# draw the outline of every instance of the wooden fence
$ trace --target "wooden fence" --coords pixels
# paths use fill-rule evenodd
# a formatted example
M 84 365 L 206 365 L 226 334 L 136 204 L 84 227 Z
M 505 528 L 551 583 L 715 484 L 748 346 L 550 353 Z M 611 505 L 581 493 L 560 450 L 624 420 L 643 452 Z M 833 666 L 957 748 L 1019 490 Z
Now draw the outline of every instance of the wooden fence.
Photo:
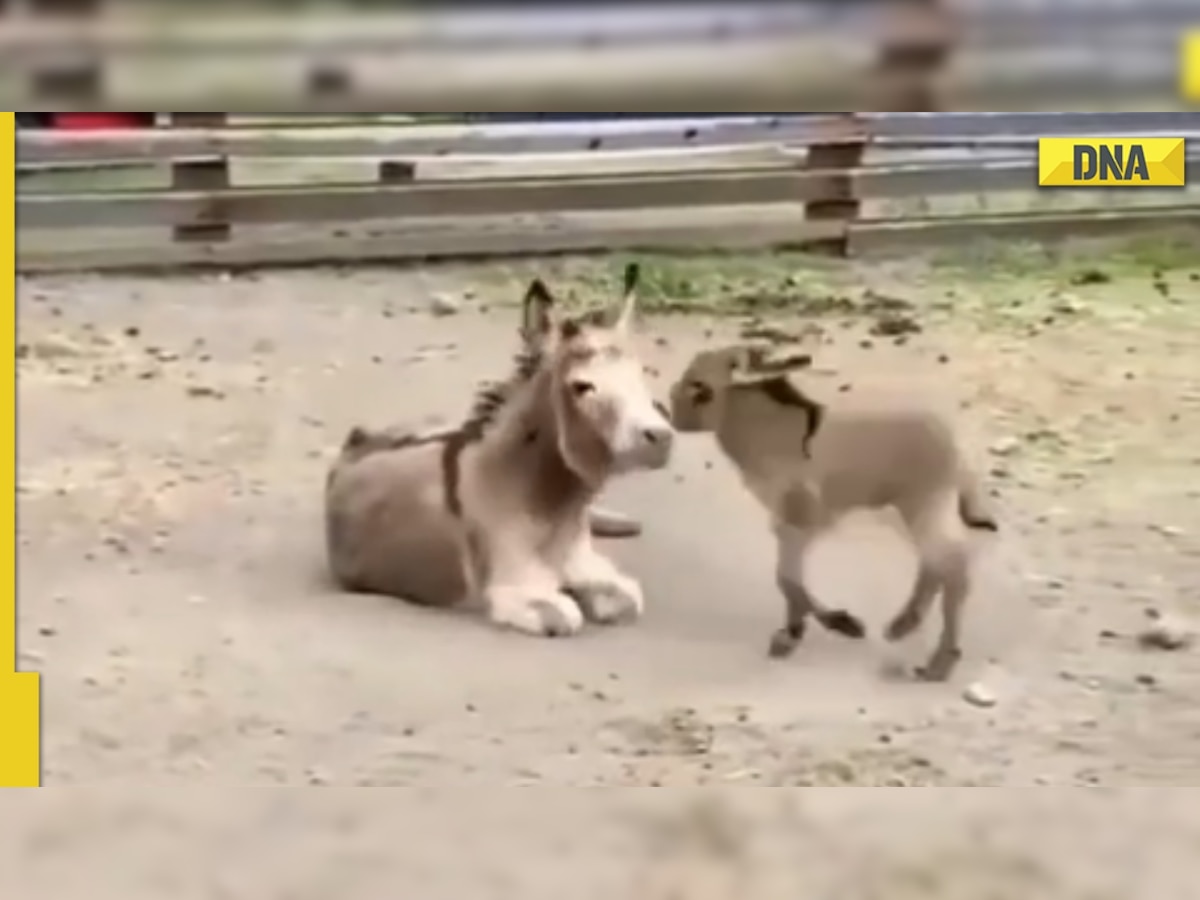
M 224 114 L 174 114 L 173 127 L 106 133 L 20 132 L 18 139 L 18 265 L 23 271 L 202 265 L 220 266 L 690 247 L 804 246 L 844 255 L 876 246 L 1001 236 L 1058 236 L 1200 224 L 1200 194 L 1195 188 L 1078 190 L 1037 189 L 1036 140 L 1040 135 L 1168 135 L 1189 138 L 1188 181 L 1200 185 L 1200 113 L 896 113 L 486 125 L 338 125 L 280 128 L 222 125 Z M 123 166 L 105 175 L 98 164 Z

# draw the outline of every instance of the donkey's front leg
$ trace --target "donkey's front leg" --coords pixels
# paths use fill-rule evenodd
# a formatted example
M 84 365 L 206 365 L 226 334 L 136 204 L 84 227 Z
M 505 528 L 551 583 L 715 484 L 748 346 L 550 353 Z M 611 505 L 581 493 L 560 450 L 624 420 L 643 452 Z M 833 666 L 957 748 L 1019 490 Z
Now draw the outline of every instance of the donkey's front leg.
M 812 615 L 825 628 L 850 638 L 861 639 L 866 635 L 865 627 L 859 619 L 848 611 L 828 608 L 809 591 L 804 582 L 804 564 L 807 553 L 820 530 L 817 526 L 805 524 L 795 525 L 779 520 L 775 525 L 777 547 L 776 568 L 776 584 L 785 601 L 785 621 L 783 626 L 774 632 L 769 644 L 769 655 L 775 659 L 790 656 L 804 637 L 808 615 Z
M 573 635 L 582 629 L 584 619 L 578 603 L 561 589 L 558 574 L 533 553 L 511 543 L 494 549 L 489 561 L 488 574 L 480 592 L 490 619 L 496 625 L 536 636 L 555 637 Z
M 636 580 L 620 571 L 610 559 L 595 550 L 589 536 L 584 534 L 571 550 L 564 569 L 563 589 L 578 602 L 587 620 L 601 624 L 613 624 L 624 621 L 633 621 L 640 617 L 644 609 L 643 589 Z

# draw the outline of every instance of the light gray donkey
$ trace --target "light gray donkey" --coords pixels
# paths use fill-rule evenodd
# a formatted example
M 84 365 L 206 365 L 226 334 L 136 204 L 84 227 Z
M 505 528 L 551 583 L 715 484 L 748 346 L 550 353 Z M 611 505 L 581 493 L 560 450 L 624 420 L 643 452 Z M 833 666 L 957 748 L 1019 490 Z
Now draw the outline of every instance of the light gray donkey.
M 380 438 L 363 429 L 352 429 L 328 476 L 326 488 L 326 535 L 330 569 L 345 589 L 393 595 L 422 605 L 449 606 L 470 602 L 481 603 L 493 623 L 535 635 L 552 636 L 576 633 L 586 618 L 604 624 L 637 617 L 644 607 L 641 586 L 592 546 L 588 509 L 610 478 L 636 470 L 662 469 L 670 459 L 674 433 L 663 407 L 655 402 L 631 343 L 639 268 L 626 268 L 624 296 L 611 310 L 560 319 L 552 293 L 539 278 L 530 284 L 523 302 L 523 345 L 509 379 L 480 389 L 470 416 L 454 430 Z

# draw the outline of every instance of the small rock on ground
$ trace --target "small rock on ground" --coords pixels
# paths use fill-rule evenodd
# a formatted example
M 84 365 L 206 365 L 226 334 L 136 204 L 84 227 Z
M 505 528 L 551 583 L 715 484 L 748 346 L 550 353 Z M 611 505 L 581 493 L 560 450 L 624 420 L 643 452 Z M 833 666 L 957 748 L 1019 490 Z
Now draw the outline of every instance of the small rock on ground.
M 1139 642 L 1142 646 L 1152 649 L 1174 651 L 1186 649 L 1194 643 L 1196 634 L 1191 624 L 1175 616 L 1159 614 L 1155 611 L 1152 615 L 1152 623 L 1139 634 Z
M 447 294 L 436 294 L 431 298 L 430 305 L 431 312 L 436 316 L 448 316 L 456 314 L 460 311 L 461 305 L 457 299 Z
M 963 699 L 971 705 L 983 708 L 989 708 L 996 705 L 998 698 L 995 692 L 983 682 L 974 682 L 964 690 Z

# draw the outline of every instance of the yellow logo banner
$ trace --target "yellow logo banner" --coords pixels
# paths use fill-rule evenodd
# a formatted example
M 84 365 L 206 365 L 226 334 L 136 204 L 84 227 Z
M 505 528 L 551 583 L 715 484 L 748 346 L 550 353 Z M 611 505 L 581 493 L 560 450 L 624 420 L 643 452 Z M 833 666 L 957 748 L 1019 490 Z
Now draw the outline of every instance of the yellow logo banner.
M 10 351 L 4 356 L 0 406 L 4 457 L 3 470 L 11 475 L 9 487 L 1 491 L 3 532 L 0 556 L 0 681 L 0 787 L 40 787 L 40 675 L 17 671 L 16 604 L 16 350 L 15 239 L 15 114 L 2 111 L 0 119 L 0 254 L 2 292 L 0 320 L 4 343 Z
M 1185 139 L 1169 137 L 1139 138 L 1065 137 L 1044 137 L 1039 139 L 1039 186 L 1115 187 L 1122 186 L 1149 187 L 1180 187 L 1185 185 L 1186 173 Z

